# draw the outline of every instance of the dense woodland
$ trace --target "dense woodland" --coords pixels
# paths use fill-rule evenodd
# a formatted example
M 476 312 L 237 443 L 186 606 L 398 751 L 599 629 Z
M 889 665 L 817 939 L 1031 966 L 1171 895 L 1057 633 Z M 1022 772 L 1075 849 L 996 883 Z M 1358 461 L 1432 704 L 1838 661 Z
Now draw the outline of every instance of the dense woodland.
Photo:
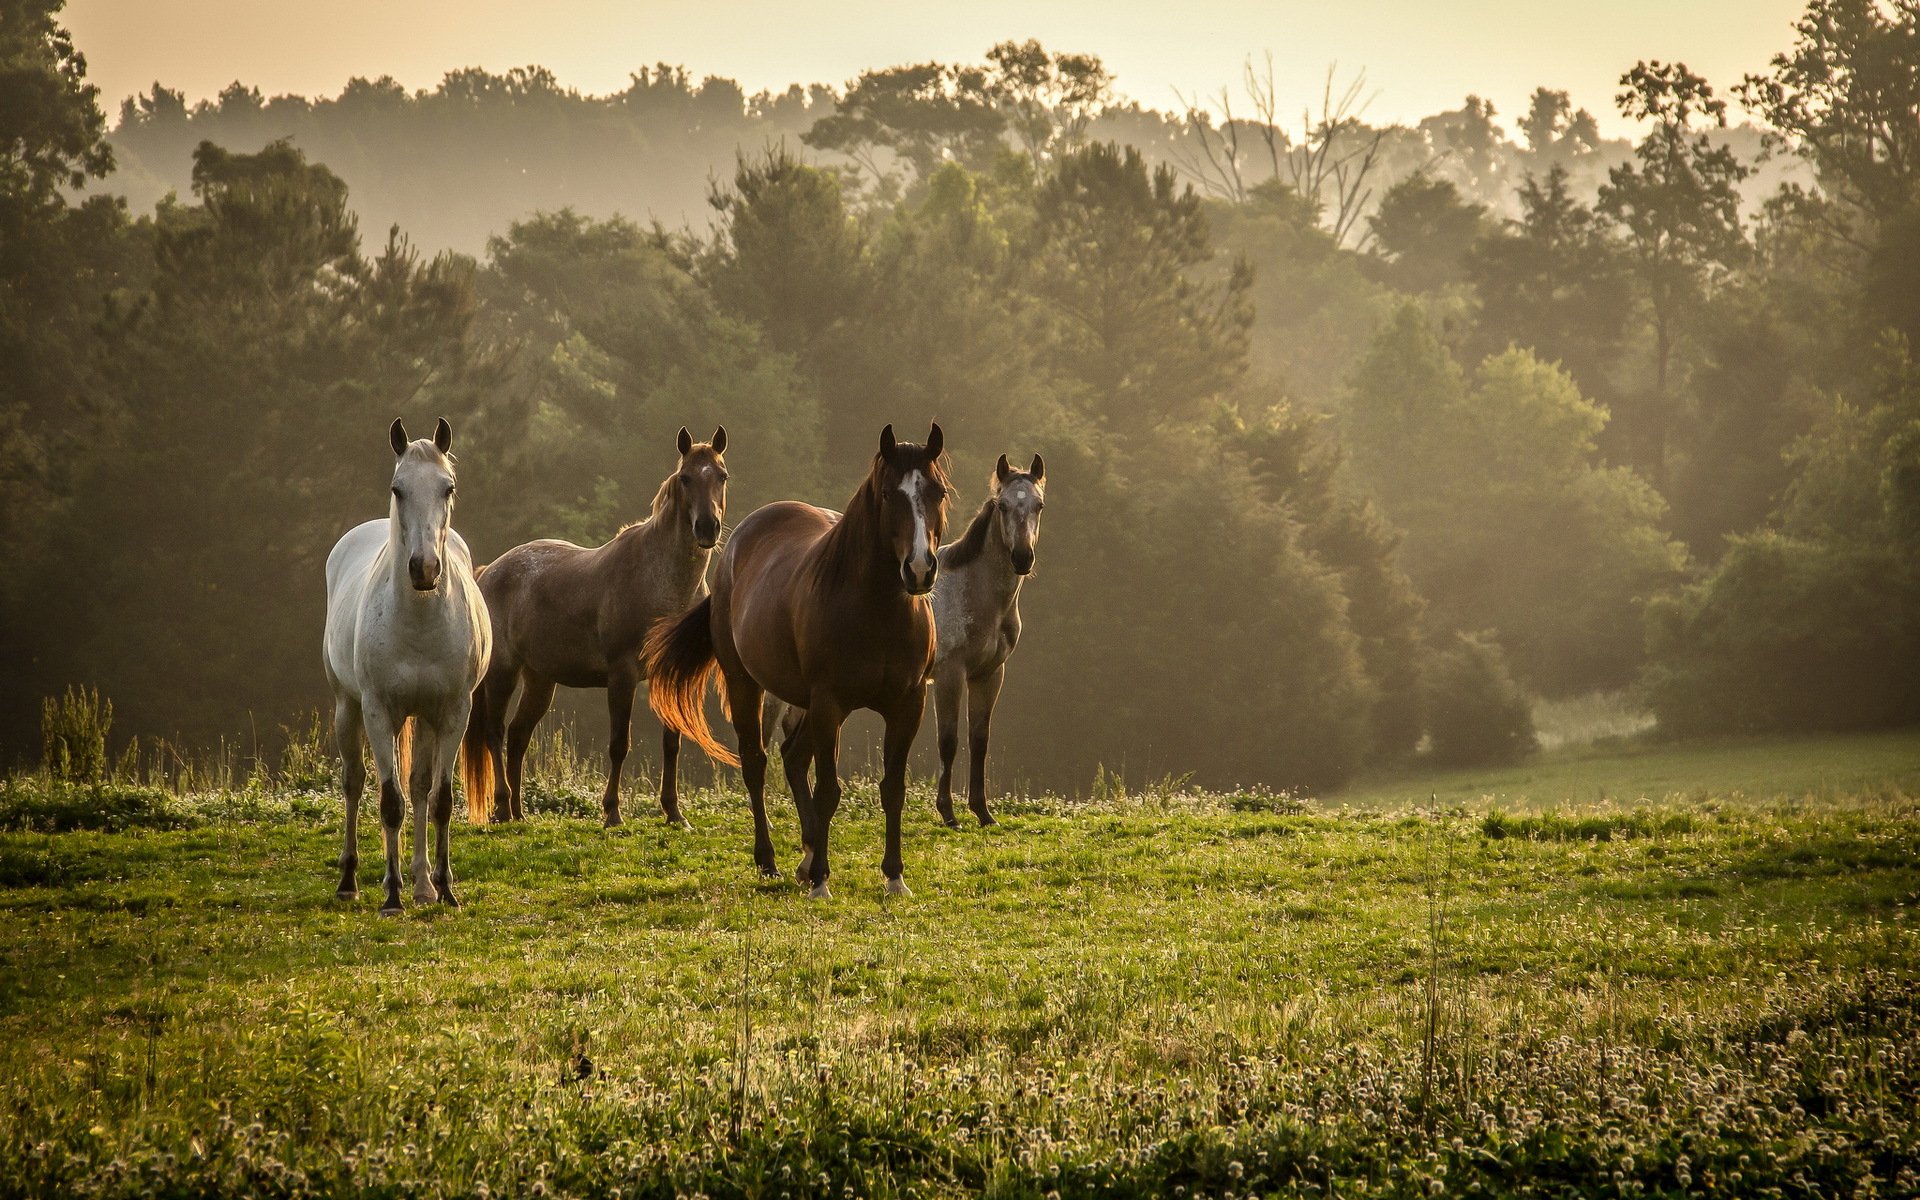
M 1288 126 L 1255 63 L 1238 89 L 1167 114 L 1124 103 L 1098 60 L 1008 41 L 975 64 L 913 64 L 771 96 L 662 66 L 613 97 L 581 97 L 539 70 L 452 73 L 430 93 L 355 79 L 335 99 L 268 98 L 240 85 L 200 106 L 157 84 L 109 118 L 52 0 L 5 0 L 0 63 L 0 754 L 33 754 L 41 697 L 84 682 L 114 700 L 117 730 L 204 739 L 271 728 L 320 703 L 321 564 L 338 533 L 383 507 L 387 421 L 452 419 L 462 479 L 457 523 L 481 561 L 536 535 L 596 542 L 645 513 L 681 427 L 729 426 L 733 519 L 776 497 L 843 502 L 886 424 L 944 423 L 966 520 L 998 453 L 1047 456 L 1049 512 L 996 734 L 1001 770 L 1070 788 L 1102 766 L 1133 777 L 1192 772 L 1205 782 L 1324 787 L 1424 744 L 1435 758 L 1479 762 L 1528 752 L 1527 698 L 1630 687 L 1674 734 L 1869 727 L 1920 719 L 1920 3 L 1813 0 L 1764 74 L 1710 82 L 1673 63 L 1623 64 L 1618 103 L 1640 137 L 1612 143 L 1550 86 L 1514 121 L 1476 97 L 1413 128 L 1368 126 L 1362 84 L 1330 78 L 1323 110 Z M 1725 127 L 1732 99 L 1763 126 Z

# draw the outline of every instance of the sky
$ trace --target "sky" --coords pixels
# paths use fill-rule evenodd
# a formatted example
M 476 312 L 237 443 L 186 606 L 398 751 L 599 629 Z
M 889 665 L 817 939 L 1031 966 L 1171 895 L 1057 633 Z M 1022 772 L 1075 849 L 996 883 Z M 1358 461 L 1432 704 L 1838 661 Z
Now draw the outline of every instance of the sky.
M 1188 0 L 985 0 L 940 4 L 901 0 L 840 0 L 836 3 L 656 0 L 69 0 L 66 19 L 111 116 L 122 98 L 161 82 L 199 101 L 238 79 L 268 94 L 334 95 L 350 77 L 390 75 L 409 88 L 433 87 L 448 70 L 475 65 L 493 71 L 534 64 L 550 68 L 564 85 L 595 95 L 623 89 L 632 70 L 662 62 L 737 80 L 749 93 L 797 82 L 843 84 L 866 69 L 923 61 L 978 62 L 996 41 L 1037 38 L 1051 50 L 1097 53 L 1126 97 L 1156 108 L 1176 107 L 1176 95 L 1238 90 L 1244 59 L 1272 51 L 1284 112 L 1315 102 L 1329 65 L 1338 63 L 1341 79 L 1366 71 L 1369 121 L 1407 123 L 1459 105 L 1469 92 L 1492 100 L 1503 122 L 1518 117 L 1538 85 L 1566 90 L 1613 135 L 1631 131 L 1612 106 L 1619 76 L 1640 59 L 1680 60 L 1723 90 L 1788 46 L 1804 0 Z

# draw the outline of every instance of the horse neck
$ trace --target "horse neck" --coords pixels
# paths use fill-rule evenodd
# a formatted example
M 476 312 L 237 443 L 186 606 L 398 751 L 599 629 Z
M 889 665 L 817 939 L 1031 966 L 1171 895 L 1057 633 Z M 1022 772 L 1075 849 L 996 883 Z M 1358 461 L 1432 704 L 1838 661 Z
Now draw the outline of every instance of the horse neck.
M 881 507 L 877 481 L 870 476 L 846 507 L 841 517 L 820 541 L 817 560 L 828 576 L 827 582 L 840 585 L 855 584 L 879 590 L 889 589 L 904 598 L 906 593 L 898 587 L 898 566 L 889 550 L 880 544 Z
M 1023 578 L 1012 569 L 1011 549 L 1006 540 L 998 511 L 989 511 L 985 518 L 988 524 L 984 547 L 979 555 L 959 569 L 983 586 L 968 588 L 968 596 L 978 598 L 983 607 L 991 600 L 995 610 L 1003 612 L 1015 606 Z
M 712 549 L 701 549 L 695 542 L 685 514 L 672 504 L 667 504 L 643 522 L 621 531 L 603 550 L 618 578 L 631 581 L 636 575 L 648 580 L 661 580 L 677 595 L 705 572 Z

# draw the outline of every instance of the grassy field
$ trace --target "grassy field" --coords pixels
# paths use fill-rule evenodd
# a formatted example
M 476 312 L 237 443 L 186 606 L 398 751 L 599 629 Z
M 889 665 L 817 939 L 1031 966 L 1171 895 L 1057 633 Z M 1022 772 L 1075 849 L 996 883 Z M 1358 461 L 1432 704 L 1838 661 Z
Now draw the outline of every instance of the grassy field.
M 551 811 L 519 827 L 454 831 L 463 907 L 377 917 L 378 834 L 363 827 L 361 903 L 333 900 L 340 808 L 332 793 L 256 784 L 194 795 L 14 779 L 0 791 L 0 1195 L 659 1196 L 1745 1195 L 1914 1196 L 1920 1180 L 1920 734 L 1770 744 L 1585 750 L 1504 772 L 1372 779 L 1329 801 L 1100 788 L 1092 800 L 1010 799 L 997 830 L 937 828 L 924 791 L 909 800 L 906 900 L 881 896 L 877 802 L 871 785 L 855 786 L 836 826 L 836 898 L 822 903 L 752 876 L 744 801 L 712 790 L 690 797 L 691 832 L 657 826 L 636 783 L 632 825 L 608 835 L 591 822 L 593 778 L 566 779 L 533 798 Z M 785 803 L 775 824 L 783 868 L 796 853 Z

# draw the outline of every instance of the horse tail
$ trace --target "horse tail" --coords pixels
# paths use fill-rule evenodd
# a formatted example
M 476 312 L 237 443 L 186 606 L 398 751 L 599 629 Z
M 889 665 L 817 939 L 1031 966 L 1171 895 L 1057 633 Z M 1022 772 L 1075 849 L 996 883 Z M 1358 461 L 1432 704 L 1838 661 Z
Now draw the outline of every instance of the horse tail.
M 493 701 L 491 690 L 484 678 L 474 690 L 470 716 L 462 738 L 460 753 L 460 769 L 470 823 L 485 824 L 490 820 L 493 793 L 495 788 L 494 763 L 487 741 L 493 718 L 491 710 Z
M 413 746 L 415 734 L 416 718 L 409 716 L 402 723 L 396 734 L 394 764 L 394 782 L 404 797 L 411 789 Z
M 712 630 L 712 601 L 709 597 L 676 618 L 662 618 L 649 632 L 643 650 L 648 683 L 649 705 L 664 724 L 697 744 L 714 760 L 732 766 L 740 766 L 739 757 L 717 741 L 710 728 L 705 711 L 705 697 L 717 666 Z

